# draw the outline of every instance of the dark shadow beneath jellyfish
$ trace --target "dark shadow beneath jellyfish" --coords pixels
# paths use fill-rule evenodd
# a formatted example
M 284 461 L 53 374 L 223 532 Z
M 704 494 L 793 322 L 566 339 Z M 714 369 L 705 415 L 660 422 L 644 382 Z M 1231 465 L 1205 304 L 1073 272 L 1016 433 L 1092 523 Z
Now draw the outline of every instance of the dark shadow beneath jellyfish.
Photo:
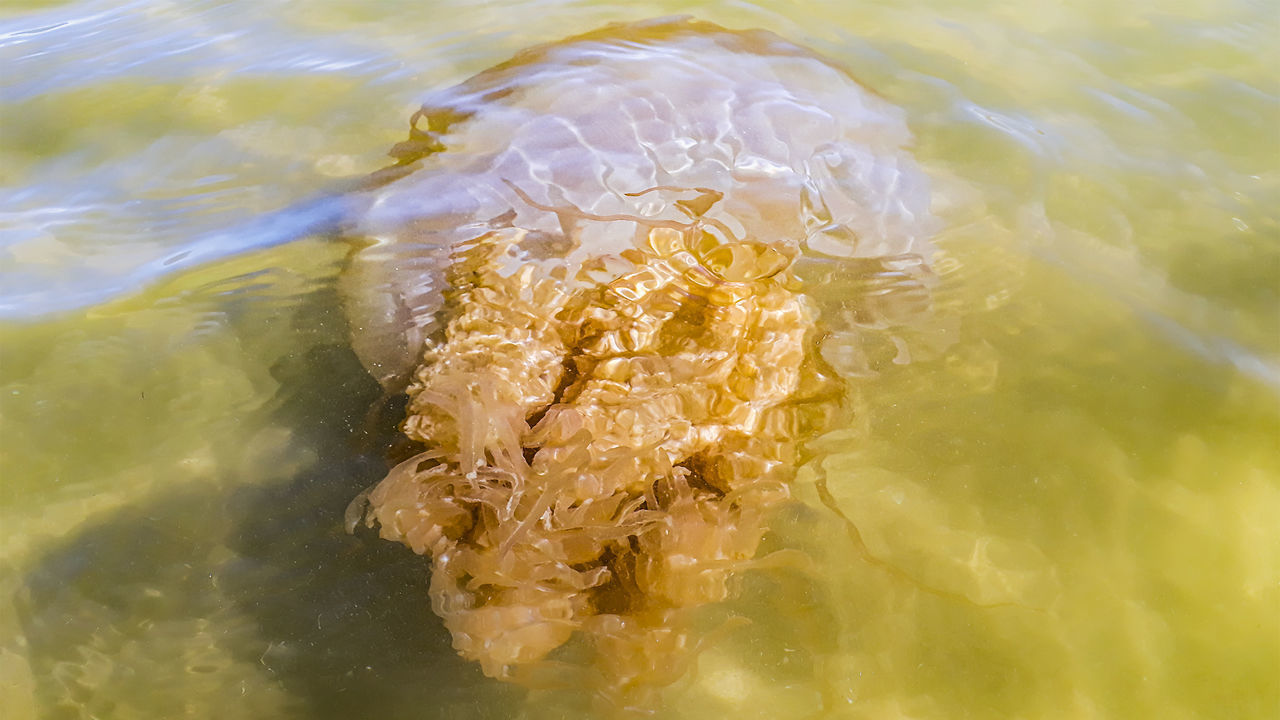
M 421 599 L 430 581 L 420 557 L 374 538 L 351 536 L 343 528 L 343 510 L 351 496 L 383 474 L 389 433 L 360 438 L 369 407 L 383 402 L 381 390 L 366 374 L 348 347 L 325 346 L 283 360 L 272 369 L 281 386 L 271 410 L 243 421 L 293 429 L 295 442 L 312 450 L 316 460 L 294 475 L 255 483 L 255 477 L 210 477 L 208 484 L 189 484 L 95 519 L 29 562 L 15 598 L 42 718 L 135 717 L 351 718 L 374 715 L 480 718 L 507 717 L 520 691 L 493 683 L 452 651 L 449 635 Z M 323 293 L 301 314 L 332 319 L 338 317 L 331 294 Z M 243 467 L 238 458 L 230 458 L 227 467 Z

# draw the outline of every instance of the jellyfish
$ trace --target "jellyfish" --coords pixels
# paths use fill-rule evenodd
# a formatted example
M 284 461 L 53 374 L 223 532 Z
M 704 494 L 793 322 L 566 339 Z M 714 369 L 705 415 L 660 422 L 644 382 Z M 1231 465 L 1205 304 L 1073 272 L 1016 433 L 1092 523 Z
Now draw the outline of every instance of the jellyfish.
M 755 562 L 772 508 L 785 501 L 805 440 L 822 432 L 841 411 L 843 385 L 820 341 L 833 333 L 886 327 L 928 307 L 929 183 L 909 154 L 903 113 L 819 56 L 763 31 L 733 31 L 681 17 L 615 26 L 529 50 L 433 97 L 412 117 L 410 137 L 391 152 L 396 161 L 361 190 L 357 246 L 341 279 L 355 352 L 388 391 L 408 394 L 402 432 L 420 448 L 369 491 L 366 519 L 381 535 L 431 559 L 431 604 L 452 635 L 455 649 L 494 678 L 517 681 L 576 637 L 594 650 L 593 671 L 603 691 L 622 694 L 664 682 L 700 645 L 687 619 L 695 608 L 728 598 L 735 574 Z M 810 283 L 851 277 L 872 290 L 825 305 L 805 291 Z

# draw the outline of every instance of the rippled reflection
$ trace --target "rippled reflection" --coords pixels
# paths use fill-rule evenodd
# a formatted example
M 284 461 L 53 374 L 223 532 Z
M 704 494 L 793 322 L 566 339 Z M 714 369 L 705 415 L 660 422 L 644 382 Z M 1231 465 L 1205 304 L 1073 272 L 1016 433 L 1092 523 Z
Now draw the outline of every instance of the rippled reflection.
M 385 2 L 16 0 L 0 7 L 0 528 L 0 717 L 429 717 L 542 719 L 592 716 L 590 691 L 660 657 L 670 674 L 646 678 L 656 718 L 1271 717 L 1277 701 L 1277 523 L 1280 512 L 1278 279 L 1275 56 L 1278 18 L 1266 3 L 1177 0 L 1114 2 L 754 2 L 543 0 Z M 694 217 L 718 218 L 719 252 L 692 253 L 707 269 L 730 268 L 775 220 L 795 228 L 787 288 L 813 310 L 809 362 L 829 368 L 844 394 L 827 432 L 786 432 L 804 448 L 785 503 L 767 504 L 756 560 L 686 583 L 656 537 L 630 554 L 661 603 L 691 602 L 726 583 L 726 600 L 686 606 L 668 628 L 583 591 L 594 612 L 569 616 L 588 627 L 538 661 L 511 665 L 534 689 L 492 680 L 454 649 L 452 634 L 430 607 L 429 560 L 365 530 L 345 533 L 343 510 L 397 459 L 422 452 L 395 428 L 408 414 L 353 353 L 348 317 L 380 320 L 354 329 L 363 357 L 394 389 L 420 360 L 387 339 L 438 340 L 458 310 L 440 282 L 468 265 L 439 248 L 493 233 L 519 247 L 495 265 L 500 278 L 532 264 L 531 279 L 572 257 L 574 232 L 623 249 Z M 574 123 L 531 125 L 517 148 L 495 142 L 459 111 L 450 122 L 471 145 L 443 147 L 439 112 L 420 114 L 399 175 L 378 172 L 424 98 L 437 109 L 499 85 L 512 94 L 471 98 L 494 112 L 494 132 L 520 135 L 521 92 L 548 117 L 681 117 L 659 107 L 557 102 L 551 74 L 517 82 L 547 56 L 477 76 L 522 49 L 607 25 L 686 11 L 729 28 L 765 28 L 833 59 L 874 92 L 859 122 L 889 106 L 879 139 L 840 138 L 856 152 L 818 153 L 800 170 L 774 144 L 792 124 L 758 124 L 740 164 L 708 142 L 720 198 L 681 185 L 618 186 L 593 171 L 649 147 L 653 168 L 681 175 L 685 140 L 717 129 L 571 135 Z M 929 252 L 874 247 L 875 236 L 841 221 L 848 205 L 788 184 L 789 172 L 847 187 L 913 176 L 881 139 L 910 127 L 909 161 L 928 177 Z M 667 508 L 687 519 L 727 514 L 732 522 L 670 524 L 669 540 L 744 556 L 757 536 L 684 462 L 695 498 Z M 568 296 L 642 295 L 659 252 L 565 277 Z M 691 92 L 686 75 L 733 86 L 736 63 L 695 68 L 668 57 L 670 85 L 703 111 L 751 124 L 751 112 Z M 732 171 L 766 192 L 782 179 L 783 200 L 755 219 Z M 803 103 L 823 95 L 803 68 L 794 80 L 754 67 Z M 449 158 L 493 159 L 527 170 L 510 184 Z M 479 198 L 428 182 L 433 170 L 494 190 Z M 589 470 L 593 445 L 569 439 L 531 457 L 564 448 Z M 821 114 L 765 103 L 839 135 Z M 724 329 L 721 308 L 680 318 Z M 444 456 L 410 468 L 446 476 L 454 466 Z M 590 363 L 580 338 L 567 338 L 565 356 Z M 574 409 L 557 387 L 545 408 Z M 626 413 L 599 412 L 617 430 Z

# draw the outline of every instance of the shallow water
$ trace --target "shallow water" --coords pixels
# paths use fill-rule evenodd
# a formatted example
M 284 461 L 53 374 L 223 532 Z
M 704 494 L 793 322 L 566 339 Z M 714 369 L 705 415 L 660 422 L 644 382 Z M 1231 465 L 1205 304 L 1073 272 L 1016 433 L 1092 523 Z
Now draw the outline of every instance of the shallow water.
M 765 27 L 840 61 L 862 82 L 905 111 L 939 220 L 935 313 L 956 342 L 902 366 L 874 356 L 877 374 L 850 378 L 856 419 L 819 440 L 796 488 L 801 501 L 775 517 L 769 548 L 801 548 L 813 569 L 763 569 L 744 574 L 738 599 L 708 612 L 708 626 L 734 614 L 752 619 L 705 650 L 692 673 L 664 692 L 659 717 L 1270 717 L 1280 702 L 1280 219 L 1276 11 L 1266 3 L 863 3 L 609 4 L 546 1 L 533 3 L 21 3 L 0 15 L 0 367 L 0 592 L 0 715 L 7 717 L 351 717 L 580 717 L 588 706 L 575 693 L 527 692 L 490 681 L 456 656 L 428 604 L 421 559 L 386 543 L 342 533 L 346 501 L 381 476 L 396 414 L 352 354 L 334 280 L 346 250 L 320 238 L 264 247 L 318 220 L 311 214 L 270 215 L 380 167 L 422 97 L 531 46 L 611 22 L 686 11 L 730 27 Z

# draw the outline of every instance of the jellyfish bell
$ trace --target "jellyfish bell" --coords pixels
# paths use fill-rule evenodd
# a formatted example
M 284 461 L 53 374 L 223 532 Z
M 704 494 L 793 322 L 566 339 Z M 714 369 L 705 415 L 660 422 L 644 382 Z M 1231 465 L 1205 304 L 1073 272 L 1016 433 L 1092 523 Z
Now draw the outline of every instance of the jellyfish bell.
M 577 270 L 592 259 L 644 245 L 653 227 L 685 228 L 697 220 L 727 242 L 750 240 L 767 243 L 785 253 L 837 259 L 911 253 L 927 256 L 932 223 L 927 179 L 905 148 L 911 139 L 901 110 L 865 88 L 832 62 L 764 30 L 732 31 L 694 19 L 666 19 L 619 25 L 523 51 L 511 60 L 431 96 L 414 118 L 410 138 L 395 149 L 396 164 L 379 174 L 362 194 L 353 233 L 364 238 L 341 281 L 355 349 L 369 371 L 392 391 L 404 388 L 423 343 L 440 331 L 448 267 L 456 247 L 497 230 L 516 229 L 527 234 L 513 253 L 526 253 L 547 268 L 562 266 L 571 286 Z

